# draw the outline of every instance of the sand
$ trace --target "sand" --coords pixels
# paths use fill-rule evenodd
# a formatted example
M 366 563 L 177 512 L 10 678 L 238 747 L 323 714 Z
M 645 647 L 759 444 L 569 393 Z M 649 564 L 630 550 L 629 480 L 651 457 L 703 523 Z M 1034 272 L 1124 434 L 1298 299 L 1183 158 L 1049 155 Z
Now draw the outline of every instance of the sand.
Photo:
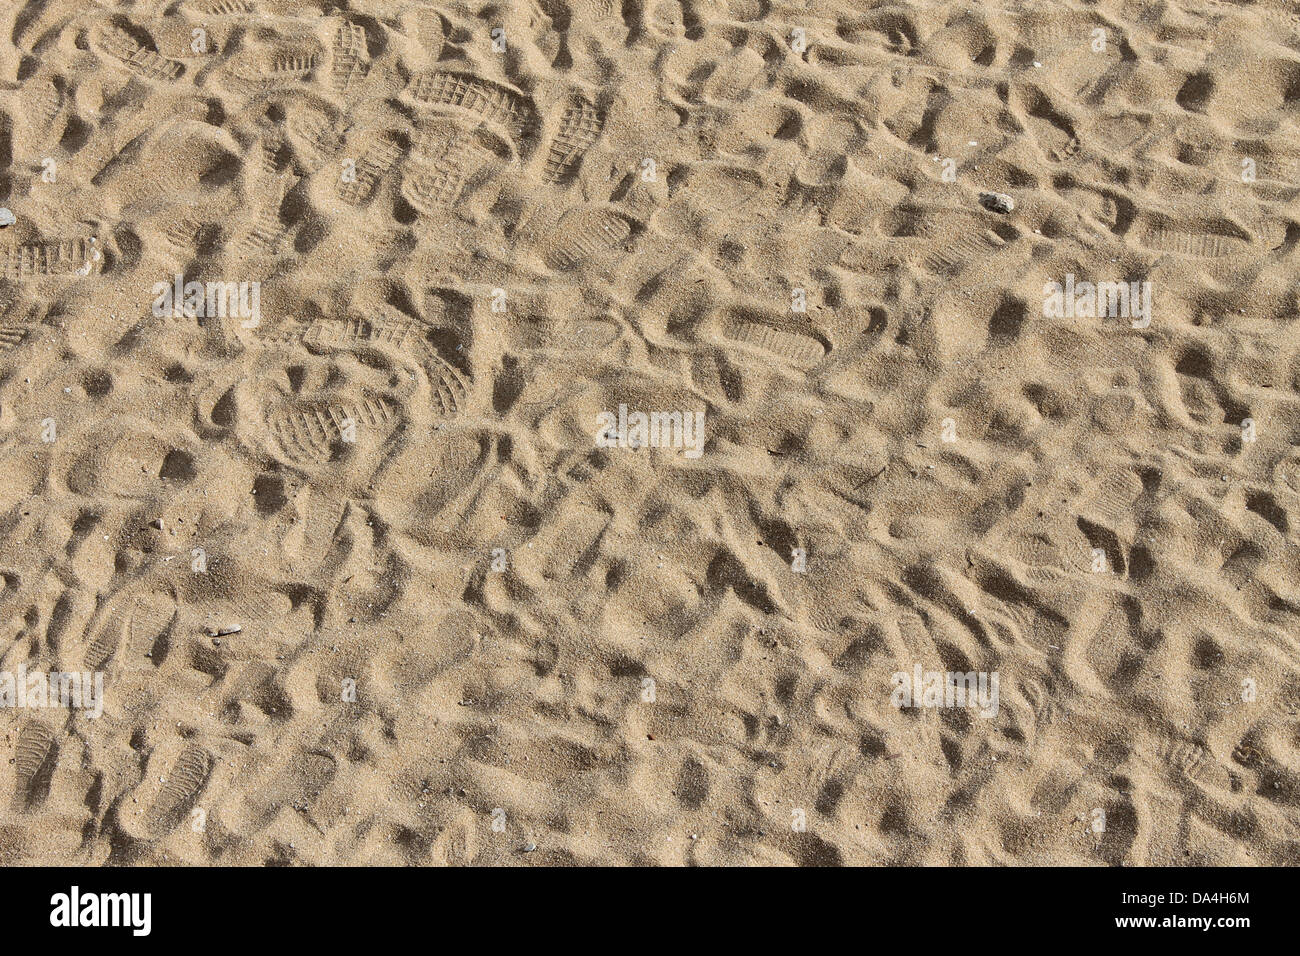
M 0 672 L 23 676 L 0 702 L 0 865 L 1293 864 L 1300 862 L 1300 554 L 1293 522 L 1300 506 L 1300 259 L 1300 18 L 1283 3 L 546 0 L 484 5 L 393 0 L 16 0 L 0 12 L 0 198 L 15 220 L 0 233 Z M 87 674 L 82 706 L 40 706 L 39 681 Z

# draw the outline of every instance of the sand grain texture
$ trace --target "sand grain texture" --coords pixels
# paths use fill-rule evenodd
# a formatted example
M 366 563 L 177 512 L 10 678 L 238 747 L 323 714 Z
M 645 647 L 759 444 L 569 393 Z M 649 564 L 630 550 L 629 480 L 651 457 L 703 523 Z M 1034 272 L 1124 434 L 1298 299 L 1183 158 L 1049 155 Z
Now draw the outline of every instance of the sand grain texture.
M 17 222 L 0 232 L 0 668 L 104 673 L 104 714 L 0 707 L 0 864 L 1300 864 L 1300 88 L 1300 15 L 1283 2 L 771 2 L 767 0 L 525 0 L 511 5 L 373 0 L 16 0 L 0 9 L 0 195 Z M 598 415 L 620 408 L 705 413 L 705 448 L 597 448 Z M 891 675 L 923 669 L 999 674 L 999 709 L 894 707 Z M 1045 283 L 1079 280 L 1152 283 L 1152 320 L 1044 314 Z M 154 315 L 155 282 L 260 282 L 259 318 Z M 983 207 L 982 192 L 1010 195 L 1010 212 Z

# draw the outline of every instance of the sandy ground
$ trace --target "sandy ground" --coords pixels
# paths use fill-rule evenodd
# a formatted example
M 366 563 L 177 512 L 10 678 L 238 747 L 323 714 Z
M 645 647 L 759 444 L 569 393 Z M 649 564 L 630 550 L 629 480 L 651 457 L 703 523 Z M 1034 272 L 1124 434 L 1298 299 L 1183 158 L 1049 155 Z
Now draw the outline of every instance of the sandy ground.
M 1247 2 L 842 2 L 545 0 L 483 5 L 382 0 L 13 0 L 0 11 L 0 196 L 15 220 L 0 232 L 0 664 L 0 864 L 1300 864 L 1300 550 L 1300 337 L 1296 333 L 1300 223 L 1300 16 L 1278 0 Z M 63 672 L 102 678 L 97 706 L 42 707 L 36 688 Z M 1009 212 L 984 208 L 986 190 L 1012 198 Z

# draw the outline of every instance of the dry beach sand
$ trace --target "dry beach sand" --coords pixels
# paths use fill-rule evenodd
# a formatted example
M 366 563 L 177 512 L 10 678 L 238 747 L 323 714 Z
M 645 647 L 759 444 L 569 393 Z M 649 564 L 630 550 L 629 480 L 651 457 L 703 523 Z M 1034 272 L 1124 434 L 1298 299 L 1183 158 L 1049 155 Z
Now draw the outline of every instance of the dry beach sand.
M 0 864 L 1295 864 L 1300 862 L 1300 254 L 1300 13 L 1280 0 L 890 2 L 730 0 L 526 0 L 497 4 L 392 0 L 11 0 L 0 12 L 0 199 L 15 218 L 0 238 L 0 671 L 102 673 L 102 710 L 0 706 Z M 897 706 L 895 673 L 995 675 L 995 706 Z M 1052 313 L 1045 286 L 1134 282 L 1151 293 L 1150 315 Z M 596 441 L 620 410 L 703 415 L 702 445 Z M 176 278 L 248 285 L 244 312 L 154 308 Z M 1011 196 L 1010 212 L 984 208 L 983 191 Z

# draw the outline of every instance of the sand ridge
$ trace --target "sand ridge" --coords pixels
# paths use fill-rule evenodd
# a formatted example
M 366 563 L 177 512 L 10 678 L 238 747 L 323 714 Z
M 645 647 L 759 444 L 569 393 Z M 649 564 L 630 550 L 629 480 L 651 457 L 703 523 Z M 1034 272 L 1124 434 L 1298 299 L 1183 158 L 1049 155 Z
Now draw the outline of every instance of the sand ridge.
M 103 712 L 0 706 L 0 862 L 11 864 L 1293 864 L 1300 844 L 1300 574 L 1293 508 L 1300 507 L 1298 285 L 1300 18 L 1280 0 L 1250 3 L 572 0 L 486 4 L 405 0 L 19 0 L 0 12 L 0 189 L 15 221 L 0 236 L 0 671 L 102 673 Z M 995 707 L 926 702 L 926 674 L 997 675 Z M 647 427 L 598 443 L 603 414 L 630 423 Z M 1050 312 L 1051 284 L 1070 289 L 1070 311 Z M 980 204 L 989 190 L 1011 198 L 1007 213 Z M 917 682 L 915 700 L 895 706 L 900 681 Z

